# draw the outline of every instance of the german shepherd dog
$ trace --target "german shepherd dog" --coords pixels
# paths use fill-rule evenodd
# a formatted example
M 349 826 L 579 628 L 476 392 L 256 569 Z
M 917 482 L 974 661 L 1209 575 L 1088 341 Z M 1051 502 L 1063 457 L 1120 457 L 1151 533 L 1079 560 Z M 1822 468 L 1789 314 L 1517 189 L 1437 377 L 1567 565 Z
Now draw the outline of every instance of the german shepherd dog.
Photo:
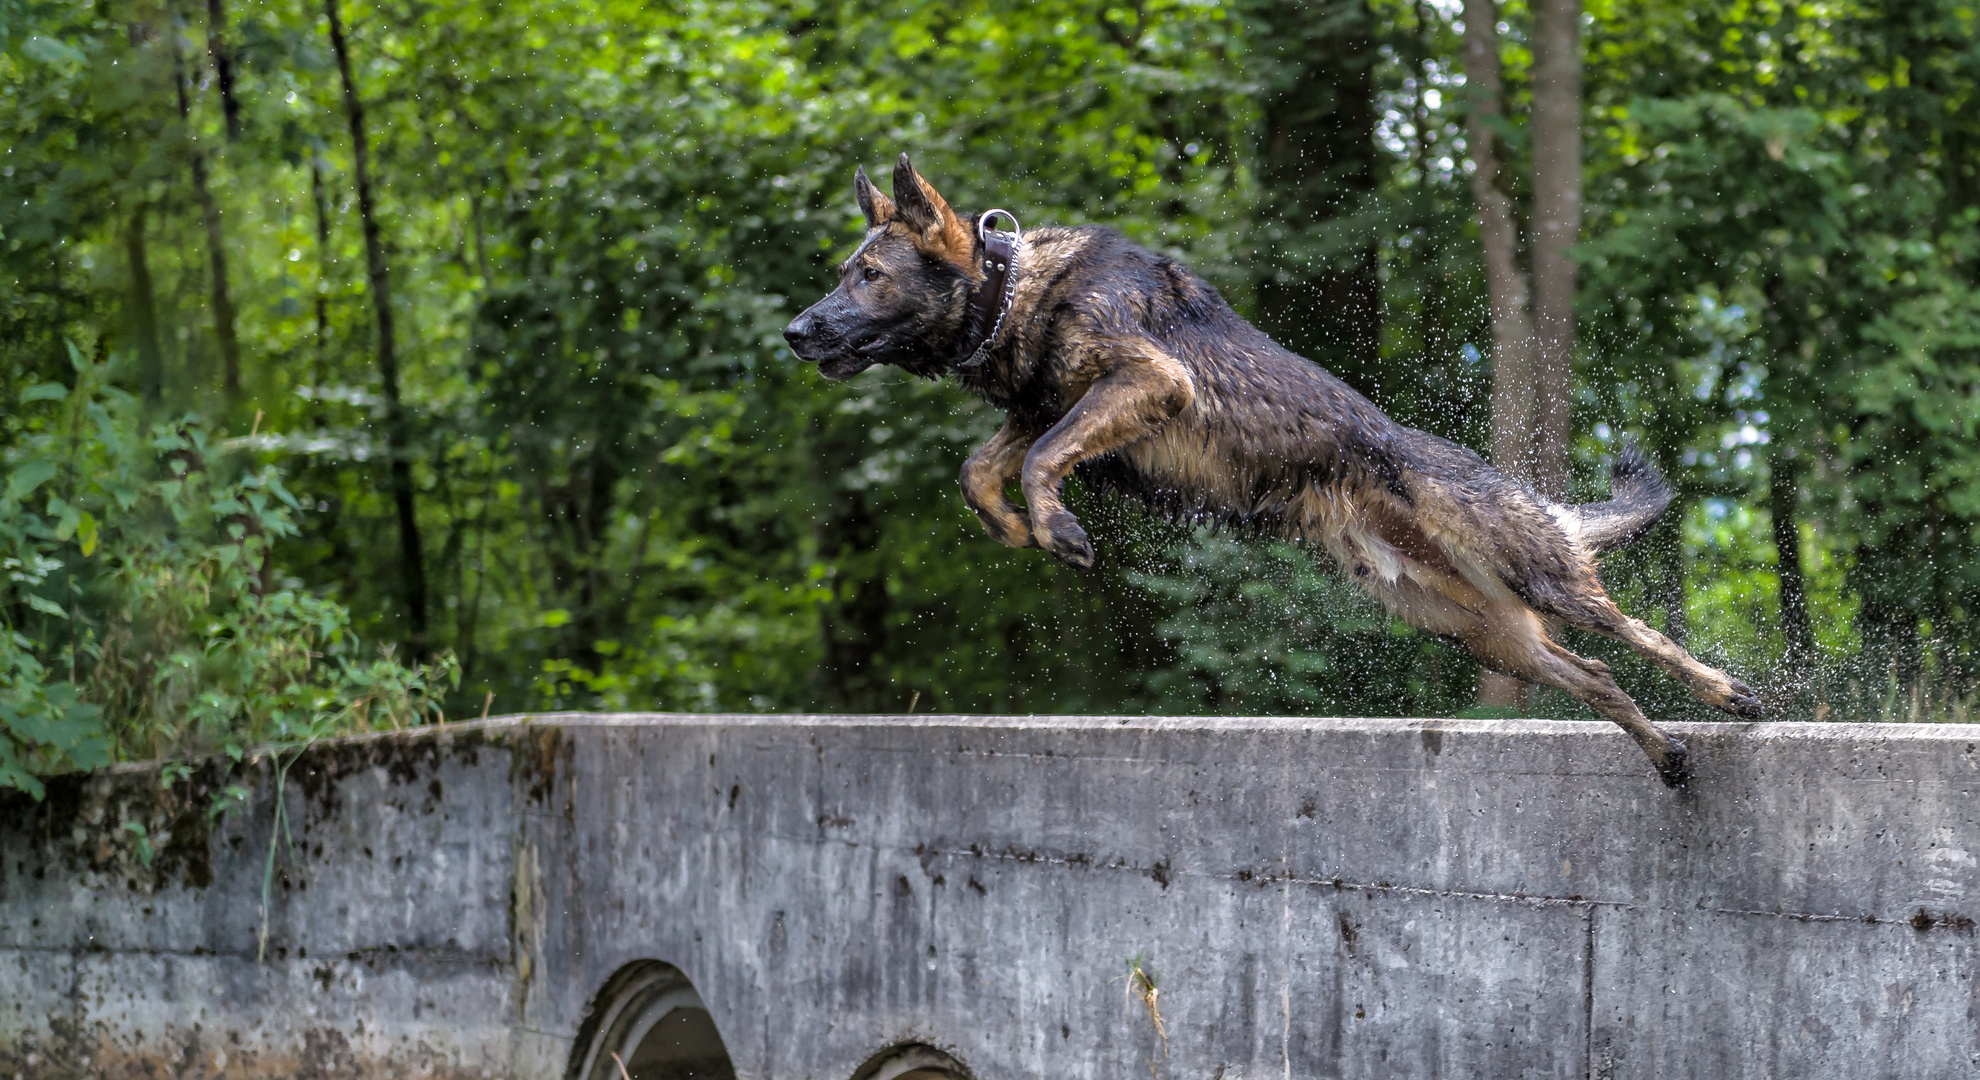
M 1042 228 L 1023 234 L 1005 268 L 989 247 L 1012 236 L 965 223 L 902 154 L 889 198 L 857 171 L 854 189 L 869 232 L 840 268 L 837 289 L 791 321 L 784 333 L 796 355 L 836 381 L 883 363 L 929 378 L 951 375 L 1007 415 L 1001 430 L 967 460 L 959 477 L 964 498 L 993 538 L 1011 547 L 1041 547 L 1074 567 L 1090 568 L 1095 555 L 1084 530 L 1060 498 L 1070 473 L 1142 500 L 1160 513 L 1222 520 L 1324 548 L 1352 579 L 1410 625 L 1459 643 L 1485 666 L 1515 678 L 1564 690 L 1625 729 L 1667 784 L 1680 787 L 1688 777 L 1686 747 L 1649 721 L 1601 662 L 1573 654 L 1554 640 L 1549 628 L 1563 623 L 1622 641 L 1661 667 L 1702 701 L 1739 717 L 1758 718 L 1762 704 L 1750 689 L 1617 608 L 1598 579 L 1595 560 L 1645 532 L 1669 504 L 1670 490 L 1643 456 L 1626 448 L 1612 465 L 1610 500 L 1575 506 L 1552 504 L 1449 440 L 1399 425 L 1338 377 L 1281 347 L 1234 312 L 1214 289 L 1180 265 L 1101 227 Z M 1006 497 L 1012 483 L 1022 486 L 1023 507 Z

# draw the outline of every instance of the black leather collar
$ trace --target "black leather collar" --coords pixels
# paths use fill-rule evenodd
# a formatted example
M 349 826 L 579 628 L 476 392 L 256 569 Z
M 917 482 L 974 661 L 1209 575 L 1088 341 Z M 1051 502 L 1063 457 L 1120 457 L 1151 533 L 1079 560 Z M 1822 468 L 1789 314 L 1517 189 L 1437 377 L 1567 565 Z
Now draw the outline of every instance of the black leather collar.
M 994 209 L 981 215 L 976 223 L 983 259 L 984 278 L 972 292 L 969 305 L 968 329 L 952 362 L 952 370 L 972 370 L 983 365 L 1007 315 L 1015 284 L 1017 257 L 1023 246 L 1022 234 L 1016 218 L 1006 210 Z M 1008 232 L 989 229 L 989 221 L 999 215 L 1010 220 L 1013 229 Z

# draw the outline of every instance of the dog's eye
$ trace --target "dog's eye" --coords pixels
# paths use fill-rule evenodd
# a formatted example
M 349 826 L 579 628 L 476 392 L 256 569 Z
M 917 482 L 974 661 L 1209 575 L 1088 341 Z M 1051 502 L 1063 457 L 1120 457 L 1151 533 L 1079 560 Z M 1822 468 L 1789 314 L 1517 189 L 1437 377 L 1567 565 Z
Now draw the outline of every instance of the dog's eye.
M 863 280 L 870 282 L 878 279 L 884 275 L 879 269 L 872 267 L 867 267 L 863 269 Z

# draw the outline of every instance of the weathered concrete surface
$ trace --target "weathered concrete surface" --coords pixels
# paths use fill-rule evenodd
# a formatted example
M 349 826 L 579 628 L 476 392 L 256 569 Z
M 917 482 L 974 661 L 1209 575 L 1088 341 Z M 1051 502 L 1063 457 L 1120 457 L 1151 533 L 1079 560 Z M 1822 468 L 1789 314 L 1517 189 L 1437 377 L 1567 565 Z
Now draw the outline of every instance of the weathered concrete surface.
M 0 1076 L 563 1076 L 590 998 L 622 964 L 649 958 L 675 963 L 694 981 L 743 1077 L 845 1080 L 876 1050 L 912 1038 L 948 1048 L 980 1077 L 1363 1077 L 1947 1077 L 1980 1073 L 1975 916 L 1980 910 L 1980 730 L 1929 726 L 1729 725 L 1684 729 L 1700 766 L 1689 791 L 1667 792 L 1612 726 L 1561 722 L 878 717 L 546 716 L 319 746 L 291 767 L 284 792 L 295 843 L 279 845 L 265 964 L 255 957 L 274 797 L 268 762 L 232 778 L 257 792 L 244 808 L 206 829 L 202 796 L 131 769 L 55 787 L 48 803 L 0 802 Z M 1122 978 L 1134 954 L 1158 977 L 1167 1048 Z M 126 820 L 143 824 L 160 849 L 147 868 L 124 841 Z

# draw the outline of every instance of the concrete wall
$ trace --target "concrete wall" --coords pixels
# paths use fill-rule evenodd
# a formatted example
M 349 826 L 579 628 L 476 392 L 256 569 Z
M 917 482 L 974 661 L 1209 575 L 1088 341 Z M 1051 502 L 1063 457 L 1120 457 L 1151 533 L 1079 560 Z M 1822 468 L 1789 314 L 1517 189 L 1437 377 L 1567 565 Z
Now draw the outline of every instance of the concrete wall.
M 1683 728 L 1699 766 L 1689 790 L 1668 792 L 1613 727 L 1569 722 L 882 717 L 548 716 L 318 746 L 291 767 L 283 790 L 294 841 L 279 844 L 264 963 L 255 960 L 275 787 L 271 762 L 164 790 L 145 770 L 112 771 L 53 786 L 48 802 L 0 801 L 0 1075 L 562 1077 L 591 997 L 625 963 L 664 959 L 691 977 L 744 1078 L 845 1080 L 878 1049 L 913 1038 L 946 1048 L 982 1078 L 1221 1077 L 1943 1077 L 1980 1074 L 1980 995 L 1973 915 L 1980 912 L 1980 732 L 1960 727 L 1760 724 Z M 1123 979 L 1135 954 L 1156 977 L 1166 1045 Z M 233 782 L 254 790 L 244 808 L 208 825 L 203 791 Z M 124 823 L 142 824 L 155 847 L 147 866 Z

